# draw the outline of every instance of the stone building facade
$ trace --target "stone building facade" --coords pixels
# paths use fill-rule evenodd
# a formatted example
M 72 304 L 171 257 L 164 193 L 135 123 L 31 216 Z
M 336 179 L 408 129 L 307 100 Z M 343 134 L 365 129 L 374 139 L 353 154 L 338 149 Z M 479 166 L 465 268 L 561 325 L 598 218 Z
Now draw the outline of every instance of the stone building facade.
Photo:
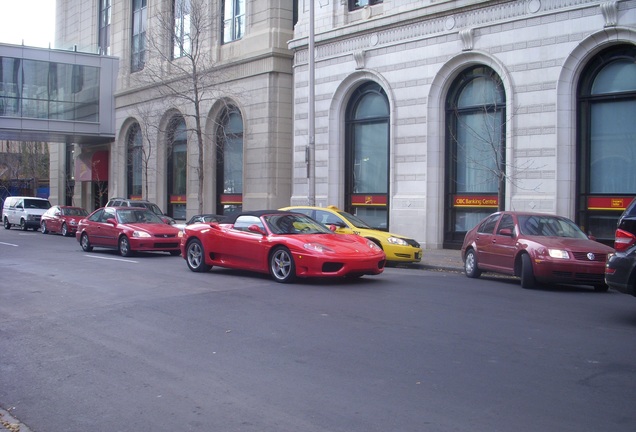
M 316 0 L 314 16 L 315 204 L 337 206 L 421 241 L 427 248 L 459 247 L 464 234 L 482 217 L 499 208 L 556 213 L 571 218 L 601 240 L 611 241 L 619 212 L 636 193 L 636 129 L 633 121 L 636 109 L 636 1 L 545 0 L 491 1 L 396 0 L 364 1 Z M 312 194 L 306 159 L 309 137 L 309 0 L 301 1 L 299 19 L 290 47 L 294 52 L 294 157 L 292 204 L 304 204 Z
M 154 37 L 140 50 L 140 33 L 155 34 L 162 13 L 172 12 L 176 31 L 183 0 L 98 0 L 90 2 L 57 1 L 56 47 L 102 53 L 120 58 L 116 95 L 116 140 L 109 145 L 51 145 L 52 201 L 68 200 L 92 209 L 111 196 L 143 197 L 155 202 L 171 215 L 183 219 L 200 210 L 219 213 L 240 209 L 275 208 L 291 204 L 335 205 L 363 217 L 375 226 L 415 238 L 428 248 L 458 247 L 465 232 L 483 216 L 499 208 L 557 213 L 571 218 L 598 238 L 610 242 L 618 214 L 636 192 L 636 61 L 636 0 L 601 1 L 581 0 L 307 0 L 279 1 L 207 0 L 212 27 L 204 41 L 213 62 L 214 94 L 202 104 L 204 149 L 197 146 L 192 106 L 164 96 L 162 84 L 172 82 L 180 58 L 166 59 L 174 46 L 170 38 Z M 108 179 L 71 179 L 79 164 L 87 168 L 95 163 L 108 163 Z M 162 78 L 153 85 L 140 79 L 159 63 Z M 314 3 L 314 56 L 309 56 L 310 31 L 309 6 Z M 152 150 L 147 158 L 136 151 L 144 146 Z M 314 59 L 314 80 L 310 80 L 309 60 Z M 200 190 L 199 166 L 203 166 L 203 186 Z M 72 190 L 72 196 L 64 198 L 62 190 Z

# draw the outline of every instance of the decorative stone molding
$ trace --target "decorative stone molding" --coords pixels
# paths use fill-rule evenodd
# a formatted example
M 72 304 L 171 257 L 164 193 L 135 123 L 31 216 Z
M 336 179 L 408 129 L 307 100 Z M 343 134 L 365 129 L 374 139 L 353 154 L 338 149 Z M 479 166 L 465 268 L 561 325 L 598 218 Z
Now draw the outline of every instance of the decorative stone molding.
M 365 57 L 366 51 L 364 50 L 357 50 L 353 52 L 353 56 L 356 63 L 356 68 L 357 70 L 364 69 L 365 65 Z
M 462 51 L 469 51 L 473 49 L 474 41 L 474 33 L 472 28 L 468 28 L 470 29 L 464 29 L 459 32 L 459 35 L 462 41 L 463 47 Z
M 617 26 L 618 22 L 618 8 L 617 1 L 611 1 L 605 2 L 600 4 L 600 8 L 603 16 L 605 20 L 605 27 L 613 27 Z

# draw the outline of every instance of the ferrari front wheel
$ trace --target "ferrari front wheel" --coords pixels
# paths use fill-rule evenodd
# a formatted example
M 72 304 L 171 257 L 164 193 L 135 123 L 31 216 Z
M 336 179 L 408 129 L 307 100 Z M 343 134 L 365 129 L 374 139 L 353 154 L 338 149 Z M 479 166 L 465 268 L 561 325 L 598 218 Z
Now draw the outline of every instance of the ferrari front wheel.
M 291 282 L 295 279 L 296 275 L 295 265 L 290 250 L 283 246 L 277 246 L 271 253 L 269 261 L 269 269 L 271 274 L 275 281 L 282 283 L 287 283 Z
M 202 243 L 197 239 L 193 239 L 187 244 L 186 251 L 186 260 L 187 264 L 191 271 L 196 272 L 206 272 L 210 270 L 212 266 L 205 263 L 205 252 Z

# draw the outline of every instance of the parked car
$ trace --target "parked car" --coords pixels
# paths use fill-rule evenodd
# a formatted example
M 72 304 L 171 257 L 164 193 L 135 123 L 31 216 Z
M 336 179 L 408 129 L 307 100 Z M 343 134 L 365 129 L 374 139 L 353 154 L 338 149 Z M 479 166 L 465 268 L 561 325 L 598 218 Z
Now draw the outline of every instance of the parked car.
M 214 222 L 219 223 L 226 217 L 222 215 L 212 214 L 199 214 L 191 217 L 187 222 L 183 223 L 175 223 L 171 225 L 182 230 L 187 226 L 196 223 L 210 223 Z
M 106 207 L 141 207 L 146 208 L 150 210 L 159 216 L 164 223 L 171 225 L 175 223 L 174 219 L 164 214 L 158 205 L 149 201 L 136 199 L 116 198 L 112 198 L 107 202 Z
M 14 225 L 19 226 L 24 232 L 30 228 L 34 230 L 40 229 L 40 224 L 41 216 L 52 206 L 47 199 L 36 197 L 14 196 L 10 196 L 5 199 L 3 206 L 2 215 L 3 224 L 5 229 L 9 229 Z
M 609 256 L 606 264 L 605 273 L 605 280 L 609 287 L 626 294 L 636 296 L 636 197 L 627 207 L 619 218 L 615 235 L 615 241 L 614 245 L 615 253 Z
M 145 208 L 125 207 L 105 207 L 96 210 L 87 217 L 79 222 L 76 234 L 76 238 L 84 251 L 89 252 L 95 247 L 117 249 L 122 256 L 130 256 L 139 251 L 153 251 L 168 252 L 172 255 L 180 255 L 179 229 L 165 223 L 153 212 Z
M 75 235 L 79 221 L 89 215 L 88 212 L 84 209 L 80 207 L 55 205 L 50 208 L 41 216 L 40 229 L 43 234 L 54 233 L 59 233 L 64 236 L 68 236 Z
M 270 210 L 266 211 L 245 212 L 234 215 L 222 224 L 195 224 L 187 226 L 184 230 L 181 243 L 181 252 L 189 268 L 195 272 L 207 272 L 214 266 L 241 269 L 263 273 L 269 273 L 275 281 L 283 283 L 291 282 L 297 278 L 322 277 L 358 277 L 364 275 L 375 275 L 383 272 L 386 259 L 385 253 L 373 242 L 360 236 L 335 234 L 323 225 L 302 214 L 282 211 Z
M 280 210 L 298 212 L 311 217 L 324 225 L 333 227 L 336 233 L 351 234 L 357 234 L 366 238 L 376 243 L 385 253 L 387 257 L 387 261 L 394 262 L 414 263 L 422 261 L 422 250 L 419 243 L 413 239 L 387 232 L 375 229 L 370 226 L 364 221 L 356 216 L 338 209 L 336 206 L 321 207 L 301 206 L 284 207 Z
M 487 271 L 519 276 L 523 288 L 532 288 L 537 283 L 562 283 L 592 285 L 596 291 L 606 291 L 608 288 L 604 281 L 604 267 L 607 255 L 613 252 L 612 248 L 590 238 L 572 221 L 564 217 L 548 214 L 505 211 L 494 213 L 484 219 L 466 234 L 461 250 L 466 275 L 470 278 L 479 277 L 482 272 Z

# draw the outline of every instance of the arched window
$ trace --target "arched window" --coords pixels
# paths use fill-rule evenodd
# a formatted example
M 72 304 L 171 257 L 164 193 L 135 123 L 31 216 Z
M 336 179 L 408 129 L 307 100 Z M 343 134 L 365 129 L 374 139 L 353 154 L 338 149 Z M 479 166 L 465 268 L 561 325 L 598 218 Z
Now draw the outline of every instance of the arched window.
M 143 145 L 141 129 L 138 123 L 134 123 L 128 131 L 126 142 L 127 146 L 127 198 L 141 199 L 143 194 L 142 188 L 143 180 Z
M 167 178 L 168 184 L 168 195 L 169 199 L 168 206 L 168 215 L 176 219 L 185 219 L 186 215 L 186 192 L 187 170 L 187 132 L 185 120 L 181 117 L 175 117 L 169 130 L 169 145 Z
M 231 106 L 222 113 L 217 131 L 217 213 L 226 215 L 232 213 L 241 211 L 243 203 L 242 195 L 243 191 L 243 122 L 241 114 L 237 108 Z
M 390 116 L 388 99 L 385 92 L 378 84 L 370 82 L 362 85 L 354 92 L 347 107 L 346 116 L 346 137 L 345 166 L 346 172 L 345 195 L 345 210 L 359 217 L 375 228 L 387 230 L 389 222 L 389 125 Z
M 466 232 L 474 226 L 483 218 L 498 208 L 500 199 L 504 196 L 505 183 L 501 174 L 505 169 L 505 92 L 499 76 L 490 68 L 483 66 L 476 66 L 462 72 L 454 81 L 448 94 L 446 104 L 446 202 L 444 243 L 446 248 L 460 246 Z
M 583 72 L 578 88 L 579 104 L 578 171 L 578 196 L 579 222 L 585 230 L 599 239 L 611 244 L 613 240 L 617 221 L 622 211 L 636 192 L 636 121 L 636 48 L 632 45 L 618 45 L 602 52 L 592 59 Z

